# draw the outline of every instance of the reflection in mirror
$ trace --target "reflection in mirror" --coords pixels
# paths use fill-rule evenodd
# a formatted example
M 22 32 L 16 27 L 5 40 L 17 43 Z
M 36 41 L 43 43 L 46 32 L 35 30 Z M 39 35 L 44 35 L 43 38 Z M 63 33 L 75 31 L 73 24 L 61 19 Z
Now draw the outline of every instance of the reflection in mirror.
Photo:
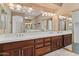
M 0 34 L 4 34 L 11 33 L 11 13 L 10 9 L 5 6 L 2 4 L 0 6 Z
M 72 30 L 72 18 L 67 18 L 66 25 L 66 30 Z
M 41 10 L 33 9 L 30 7 L 25 6 L 27 8 L 22 8 L 23 6 L 19 5 L 21 6 L 17 9 L 16 5 L 18 4 L 14 4 L 13 3 L 14 7 L 8 6 L 8 4 L 3 4 L 2 6 L 1 4 L 0 11 L 0 34 L 3 33 L 3 34 L 8 33 L 22 33 L 33 32 L 37 32 L 44 31 L 42 32 L 50 31 L 54 31 L 54 29 L 57 30 L 58 28 L 59 31 L 70 30 L 72 29 L 72 24 L 71 19 L 68 18 L 68 19 L 65 17 L 60 16 L 59 19 L 58 18 L 58 17 L 56 18 L 60 21 L 56 23 L 59 23 L 57 25 L 53 22 L 56 22 L 55 17 L 56 14 L 48 12 L 48 11 Z M 57 29 L 55 29 L 56 27 L 54 26 L 57 26 Z
M 34 30 L 33 25 L 34 25 L 32 19 L 25 19 L 24 22 L 25 29 L 23 30 L 26 32 L 30 32 Z
M 0 33 L 6 33 L 7 27 L 7 15 L 3 14 L 1 14 L 0 21 Z
M 26 13 L 19 12 L 17 11 L 13 11 L 12 9 L 12 33 L 21 33 L 34 32 L 38 32 L 43 31 L 44 32 L 48 31 L 52 31 L 52 27 L 53 29 L 52 24 L 52 18 L 47 16 L 42 16 L 40 11 L 36 11 L 32 10 L 34 11 L 30 13 L 33 13 L 33 15 L 31 14 L 26 12 Z M 38 12 L 40 13 L 37 13 Z
M 59 19 L 59 27 L 60 31 L 65 31 L 66 29 L 66 19 Z
M 60 18 L 59 19 L 59 30 L 62 31 L 72 30 L 72 18 L 70 17 L 64 17 L 66 18 L 62 17 Z
M 42 30 L 45 31 L 54 31 L 51 29 L 53 29 L 52 25 L 53 27 L 52 23 L 53 25 L 52 18 L 48 18 L 46 19 L 45 19 L 41 21 Z
M 23 33 L 23 17 L 21 16 L 13 16 L 12 19 L 12 33 Z

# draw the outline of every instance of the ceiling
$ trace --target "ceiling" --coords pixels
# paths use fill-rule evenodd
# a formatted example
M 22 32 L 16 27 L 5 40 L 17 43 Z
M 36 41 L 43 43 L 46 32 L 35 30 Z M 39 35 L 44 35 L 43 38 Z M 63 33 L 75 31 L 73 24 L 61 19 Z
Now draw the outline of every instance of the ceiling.
M 20 4 L 22 6 L 34 8 L 33 9 L 31 13 L 27 12 L 27 9 L 25 13 L 27 17 L 28 16 L 29 16 L 37 18 L 41 16 L 41 11 L 49 12 L 58 14 L 59 15 L 68 16 L 72 16 L 72 12 L 79 9 L 79 3 L 17 3 L 15 4 Z M 23 11 L 19 11 L 17 12 L 21 12 Z M 15 7 L 16 7 L 16 6 L 15 5 Z
M 78 9 L 79 9 L 79 4 L 77 3 L 23 3 L 20 5 L 22 5 L 34 8 L 34 9 L 47 11 L 59 14 L 61 15 L 70 16 L 72 15 L 72 11 L 74 11 Z

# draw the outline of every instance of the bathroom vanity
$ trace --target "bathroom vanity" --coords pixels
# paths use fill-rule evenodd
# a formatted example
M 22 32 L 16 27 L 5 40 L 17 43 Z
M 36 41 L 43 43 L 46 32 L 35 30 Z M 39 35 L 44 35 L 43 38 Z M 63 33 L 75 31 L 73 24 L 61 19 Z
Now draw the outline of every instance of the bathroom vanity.
M 64 31 L 60 32 L 43 32 L 35 33 L 27 34 L 23 34 L 21 37 L 20 35 L 20 39 L 18 35 L 18 37 L 16 36 L 17 37 L 13 36 L 15 37 L 11 36 L 13 37 L 8 37 L 8 36 L 4 38 L 4 36 L 0 41 L 0 55 L 3 56 L 37 56 L 44 55 L 50 52 L 57 50 L 61 48 L 65 48 L 64 47 L 71 44 L 72 42 L 72 33 L 67 31 Z
M 72 42 L 72 18 L 68 16 L 64 16 L 60 14 L 55 14 L 51 12 L 45 11 L 47 10 L 42 10 L 33 8 L 25 6 L 24 7 L 21 3 L 22 8 L 18 10 L 18 8 L 16 7 L 13 9 L 10 8 L 9 4 L 1 4 L 0 7 L 0 55 L 3 56 L 37 56 L 44 55 L 50 52 L 52 52 L 61 48 L 65 48 L 63 47 L 70 45 Z M 14 4 L 12 5 L 16 6 L 19 4 Z M 32 9 L 30 10 L 29 8 L 30 8 Z

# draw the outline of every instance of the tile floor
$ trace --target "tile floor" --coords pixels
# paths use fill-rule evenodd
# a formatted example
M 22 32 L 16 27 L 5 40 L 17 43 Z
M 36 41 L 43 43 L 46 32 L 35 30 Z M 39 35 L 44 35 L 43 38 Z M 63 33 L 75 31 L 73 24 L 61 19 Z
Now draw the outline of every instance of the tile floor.
M 69 45 L 63 48 L 70 50 L 71 52 L 72 50 L 72 45 Z
M 49 53 L 43 56 L 79 56 L 78 54 L 71 52 L 72 51 L 72 45 L 70 45 L 64 48 L 62 48 L 53 52 Z M 66 50 L 68 49 L 71 50 L 71 51 Z

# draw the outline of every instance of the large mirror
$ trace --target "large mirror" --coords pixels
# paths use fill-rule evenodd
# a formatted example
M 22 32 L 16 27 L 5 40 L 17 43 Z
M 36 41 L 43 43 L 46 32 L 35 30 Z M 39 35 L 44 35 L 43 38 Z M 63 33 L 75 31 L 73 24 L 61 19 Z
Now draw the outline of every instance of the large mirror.
M 49 31 L 53 31 L 52 27 L 53 29 L 52 24 L 52 18 L 50 17 L 42 16 L 40 11 L 34 11 L 32 12 L 33 14 L 34 15 L 30 14 L 29 16 L 29 13 L 23 13 L 15 11 L 12 11 L 12 33 L 22 33 L 35 32 L 42 32 L 40 31 L 44 32 Z
M 16 3 L 14 7 L 15 7 L 17 8 L 10 7 L 14 5 L 11 4 L 11 6 L 8 6 L 8 4 L 1 4 L 0 7 L 0 34 L 13 33 L 21 33 L 36 32 L 42 32 L 40 31 L 45 32 L 50 31 L 54 31 L 53 28 L 55 28 L 55 24 L 58 28 L 59 26 L 58 31 L 62 31 L 71 30 L 72 28 L 72 19 L 67 17 L 68 18 L 64 18 L 60 17 L 58 18 L 59 22 L 58 21 L 59 25 L 57 25 L 52 21 L 56 19 L 53 19 L 53 14 L 55 17 L 55 14 L 48 12 L 40 10 L 35 9 L 28 7 L 28 8 L 24 6 L 18 5 L 16 7 Z

